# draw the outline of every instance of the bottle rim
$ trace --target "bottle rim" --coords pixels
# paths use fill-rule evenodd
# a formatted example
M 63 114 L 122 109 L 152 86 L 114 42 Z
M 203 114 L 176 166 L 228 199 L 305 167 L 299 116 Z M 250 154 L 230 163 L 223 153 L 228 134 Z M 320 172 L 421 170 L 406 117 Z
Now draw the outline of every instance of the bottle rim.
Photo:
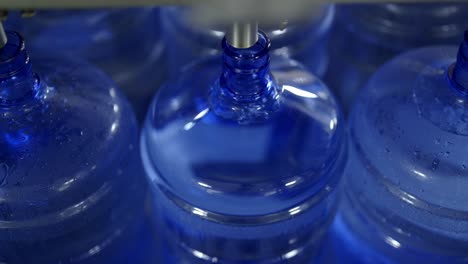
M 267 35 L 262 31 L 258 31 L 258 39 L 256 43 L 252 47 L 246 48 L 236 48 L 230 45 L 225 36 L 222 42 L 222 46 L 224 53 L 231 57 L 235 59 L 245 60 L 243 59 L 252 60 L 258 59 L 265 56 L 269 53 L 271 46 L 271 42 Z
M 10 77 L 21 71 L 25 67 L 29 64 L 29 56 L 26 51 L 25 43 L 24 39 L 18 32 L 12 31 L 6 31 L 6 33 L 8 40 L 7 44 L 0 50 L 0 78 L 5 78 Z

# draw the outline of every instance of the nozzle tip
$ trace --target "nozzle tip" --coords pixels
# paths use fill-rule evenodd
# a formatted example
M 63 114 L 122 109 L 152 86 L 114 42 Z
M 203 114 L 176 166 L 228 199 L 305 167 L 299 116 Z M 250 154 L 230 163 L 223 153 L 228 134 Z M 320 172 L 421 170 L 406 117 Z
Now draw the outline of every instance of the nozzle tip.
M 233 47 L 243 49 L 252 47 L 257 42 L 258 38 L 258 26 L 257 22 L 236 22 L 232 24 L 230 29 L 226 35 L 227 42 Z

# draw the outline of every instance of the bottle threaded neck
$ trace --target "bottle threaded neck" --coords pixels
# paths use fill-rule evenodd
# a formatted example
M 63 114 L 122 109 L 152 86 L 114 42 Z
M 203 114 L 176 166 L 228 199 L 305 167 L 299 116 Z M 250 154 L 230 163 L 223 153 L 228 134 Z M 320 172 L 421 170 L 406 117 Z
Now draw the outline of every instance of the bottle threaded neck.
M 465 95 L 468 96 L 468 29 L 464 34 L 464 39 L 459 48 L 457 56 L 457 61 L 453 66 L 450 73 L 450 79 L 453 85 L 458 90 Z
M 15 75 L 26 67 L 30 66 L 30 62 L 28 53 L 27 53 L 24 40 L 17 32 L 7 31 L 6 33 L 8 41 L 4 47 L 0 49 L 0 78 L 7 78 Z
M 236 48 L 230 45 L 225 37 L 222 43 L 223 49 L 223 72 L 220 80 L 221 86 L 223 86 L 230 90 L 233 94 L 241 96 L 248 96 L 261 93 L 268 85 L 271 81 L 269 69 L 270 58 L 269 55 L 269 50 L 271 45 L 269 40 L 264 33 L 258 33 L 259 36 L 257 41 L 252 47 L 246 48 Z
M 15 104 L 35 94 L 35 92 L 37 81 L 32 71 L 32 66 L 29 55 L 26 49 L 24 40 L 17 32 L 7 31 L 6 33 L 8 41 L 4 47 L 0 49 L 0 105 L 2 106 Z
M 259 32 L 258 41 L 252 46 L 248 48 L 236 48 L 232 46 L 224 39 L 222 43 L 223 49 L 223 64 L 221 76 L 211 88 L 210 97 L 210 104 L 215 114 L 226 119 L 233 120 L 243 124 L 259 122 L 263 120 L 268 119 L 271 114 L 276 111 L 278 104 L 278 96 L 279 90 L 273 76 L 270 71 L 270 59 L 269 54 L 270 42 L 264 33 Z

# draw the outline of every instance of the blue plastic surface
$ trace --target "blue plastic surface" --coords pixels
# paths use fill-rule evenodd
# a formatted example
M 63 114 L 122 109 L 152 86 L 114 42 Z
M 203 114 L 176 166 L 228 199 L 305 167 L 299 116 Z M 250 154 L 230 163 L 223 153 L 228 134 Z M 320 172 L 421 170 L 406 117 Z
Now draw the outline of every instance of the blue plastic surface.
M 22 33 L 28 41 L 28 45 L 33 59 L 38 54 L 60 52 L 85 59 L 100 67 L 114 79 L 133 105 L 138 119 L 142 121 L 155 90 L 162 81 L 165 75 L 165 68 L 163 54 L 164 47 L 160 32 L 159 9 L 146 8 L 148 9 L 130 9 L 71 11 L 39 10 L 35 16 L 22 19 L 20 29 L 14 28 Z
M 8 32 L 8 44 L 0 52 L 0 262 L 11 264 L 35 264 L 39 263 L 56 264 L 81 263 L 86 264 L 149 263 L 135 260 L 151 253 L 144 247 L 151 245 L 146 228 L 148 219 L 144 217 L 144 204 L 147 189 L 138 149 L 138 128 L 131 107 L 112 81 L 99 70 L 83 61 L 71 59 L 37 58 L 32 65 L 21 37 L 16 33 Z M 147 238 L 145 245 L 139 242 Z
M 465 32 L 465 39 L 458 52 L 456 46 L 437 46 L 418 49 L 399 56 L 383 66 L 370 80 L 353 109 L 350 119 L 350 157 L 343 185 L 345 198 L 333 229 L 336 239 L 334 243 L 336 252 L 341 254 L 339 263 L 468 263 L 468 174 L 468 93 L 468 32 Z
M 468 27 L 468 3 L 454 3 L 432 4 L 422 3 L 424 4 L 364 4 L 342 5 L 336 8 L 335 22 L 332 28 L 329 48 L 330 52 L 330 65 L 325 80 L 338 98 L 346 113 L 350 110 L 355 98 L 373 73 L 385 62 L 402 52 L 411 49 L 431 45 L 458 45 L 459 38 Z
M 163 257 L 166 263 L 305 263 L 312 260 L 336 209 L 336 188 L 343 172 L 346 156 L 345 132 L 342 115 L 333 97 L 324 84 L 294 61 L 283 59 L 274 60 L 270 66 L 269 43 L 264 34 L 259 34 L 260 39 L 252 48 L 236 49 L 223 42 L 223 59 L 216 57 L 199 61 L 163 86 L 151 106 L 141 138 L 142 156 L 147 174 L 152 182 L 159 226 L 165 246 Z
M 261 25 L 272 41 L 272 55 L 292 58 L 300 62 L 316 75 L 321 76 L 325 73 L 328 65 L 328 54 L 326 49 L 328 42 L 329 30 L 331 26 L 335 12 L 333 4 L 324 6 L 317 6 L 317 10 L 311 10 L 309 18 L 303 21 L 296 21 L 290 20 L 288 26 L 282 30 L 279 21 L 277 26 L 270 26 L 267 28 L 263 25 Z M 169 71 L 173 79 L 184 66 L 196 60 L 213 54 L 221 55 L 220 50 L 220 43 L 224 36 L 225 28 L 221 25 L 211 26 L 202 26 L 195 22 L 191 18 L 190 9 L 177 7 L 165 7 L 161 11 L 165 42 L 169 44 L 167 46 Z

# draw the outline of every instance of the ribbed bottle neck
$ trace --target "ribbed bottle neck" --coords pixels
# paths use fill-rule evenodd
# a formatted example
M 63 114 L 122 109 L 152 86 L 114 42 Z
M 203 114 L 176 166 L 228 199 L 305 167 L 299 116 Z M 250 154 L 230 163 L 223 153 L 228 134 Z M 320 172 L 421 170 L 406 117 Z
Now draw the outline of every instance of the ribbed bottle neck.
M 268 118 L 277 108 L 279 90 L 275 81 L 270 71 L 270 59 L 269 54 L 270 42 L 264 33 L 259 33 L 257 42 L 252 47 L 243 49 L 234 48 L 224 39 L 222 43 L 223 49 L 223 63 L 221 75 L 216 83 L 212 87 L 210 94 L 210 104 L 214 112 L 218 116 L 241 123 L 248 123 L 259 122 Z
M 457 62 L 453 65 L 449 75 L 452 85 L 458 90 L 465 95 L 468 96 L 468 31 L 466 31 L 464 35 L 464 39 L 459 48 L 457 56 Z
M 29 55 L 26 49 L 24 40 L 17 32 L 7 31 L 8 42 L 4 47 L 0 49 L 0 106 L 7 106 L 14 105 L 22 101 L 35 95 L 38 81 L 32 70 L 32 66 Z
M 224 39 L 222 43 L 223 49 L 223 69 L 220 81 L 220 85 L 226 88 L 236 96 L 243 97 L 250 97 L 258 95 L 265 91 L 269 86 L 271 82 L 270 63 L 269 51 L 270 47 L 270 43 L 268 39 L 263 33 L 259 33 L 259 38 L 255 45 L 249 48 L 243 49 L 234 48 Z

